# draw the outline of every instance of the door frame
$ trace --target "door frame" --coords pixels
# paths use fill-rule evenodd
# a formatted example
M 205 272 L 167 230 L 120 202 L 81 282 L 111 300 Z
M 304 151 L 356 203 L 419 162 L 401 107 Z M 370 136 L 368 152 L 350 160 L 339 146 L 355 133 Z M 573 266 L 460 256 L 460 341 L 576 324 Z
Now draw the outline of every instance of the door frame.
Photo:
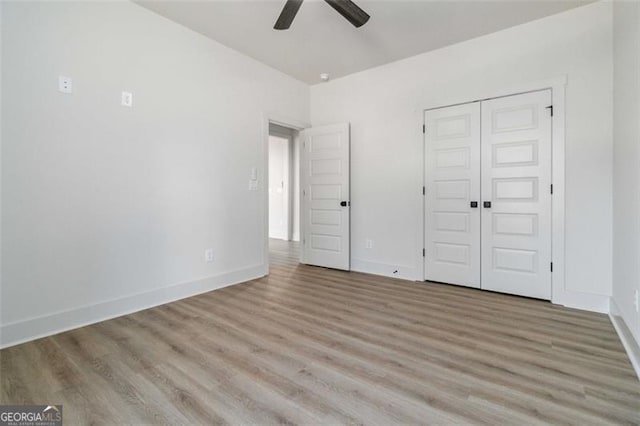
M 462 99 L 458 98 L 441 100 L 433 102 L 425 102 L 426 107 L 415 113 L 420 114 L 419 123 L 420 128 L 424 129 L 424 115 L 426 111 L 452 106 L 550 89 L 552 98 L 553 111 L 552 130 L 552 178 L 553 190 L 552 203 L 551 249 L 553 272 L 551 278 L 551 303 L 576 306 L 576 293 L 567 291 L 565 287 L 565 135 L 566 87 L 568 83 L 568 75 L 562 75 L 555 78 L 523 84 L 496 90 L 483 90 Z M 422 245 L 419 249 L 417 267 L 422 273 L 421 281 L 426 281 L 425 262 L 423 252 L 426 242 L 425 211 L 425 198 L 423 194 L 421 198 L 422 213 L 419 227 L 422 231 Z M 426 181 L 426 172 L 425 149 L 426 137 L 423 131 L 421 140 L 423 163 L 421 184 L 424 188 Z M 581 293 L 580 305 L 591 306 L 598 306 L 598 300 L 587 293 Z
M 289 128 L 299 132 L 312 126 L 309 123 L 274 113 L 263 112 L 262 117 L 262 135 L 259 147 L 260 155 L 262 162 L 261 170 L 258 173 L 258 182 L 263 181 L 259 188 L 262 193 L 261 213 L 263 230 L 262 271 L 263 276 L 269 275 L 269 205 L 268 182 L 269 146 L 269 123 Z M 294 144 L 296 138 L 292 138 Z M 300 225 L 302 229 L 302 223 Z

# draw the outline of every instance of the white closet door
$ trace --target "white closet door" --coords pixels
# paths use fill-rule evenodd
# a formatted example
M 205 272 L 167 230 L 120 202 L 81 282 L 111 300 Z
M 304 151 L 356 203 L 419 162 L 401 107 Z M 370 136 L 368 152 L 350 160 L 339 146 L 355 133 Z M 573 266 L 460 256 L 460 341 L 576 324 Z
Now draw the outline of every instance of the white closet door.
M 426 168 L 425 185 L 426 189 L 425 204 L 425 276 L 427 280 L 480 288 L 480 102 L 461 105 L 433 110 L 425 111 L 425 160 Z
M 547 108 L 551 103 L 551 90 L 535 92 L 490 100 L 482 102 L 482 250 L 482 289 L 550 300 L 551 292 L 551 274 L 550 270 L 551 254 L 551 111 Z
M 302 195 L 301 214 L 303 233 L 303 243 L 302 252 L 303 262 L 307 264 L 346 270 L 350 270 L 350 134 L 349 123 L 316 127 L 304 130 L 303 135 L 303 149 L 301 153 L 301 179 Z

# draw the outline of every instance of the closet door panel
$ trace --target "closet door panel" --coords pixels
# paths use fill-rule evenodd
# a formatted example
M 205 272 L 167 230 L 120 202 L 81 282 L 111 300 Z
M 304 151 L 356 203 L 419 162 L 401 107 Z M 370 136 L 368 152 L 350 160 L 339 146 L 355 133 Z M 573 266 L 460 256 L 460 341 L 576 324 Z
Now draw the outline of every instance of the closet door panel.
M 552 104 L 550 90 L 536 92 L 483 101 L 481 108 L 482 207 L 481 226 L 481 288 L 489 290 L 544 299 L 551 299 L 551 192 L 551 118 L 548 106 Z
M 480 288 L 480 212 L 477 206 L 480 194 L 480 103 L 469 103 L 425 112 L 425 189 L 425 280 L 455 284 Z M 476 202 L 476 208 L 472 207 L 472 202 Z

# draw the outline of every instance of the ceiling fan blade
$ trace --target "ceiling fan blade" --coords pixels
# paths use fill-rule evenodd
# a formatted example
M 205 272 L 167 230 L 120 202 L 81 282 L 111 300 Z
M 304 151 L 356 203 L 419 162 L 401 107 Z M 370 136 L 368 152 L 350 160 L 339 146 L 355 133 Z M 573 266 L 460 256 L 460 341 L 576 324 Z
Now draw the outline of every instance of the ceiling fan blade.
M 284 30 L 289 29 L 303 1 L 304 0 L 287 0 L 274 26 L 274 29 L 279 30 Z
M 350 0 L 324 0 L 332 7 L 346 19 L 356 27 L 360 27 L 366 23 L 369 20 L 370 16 L 359 7 L 355 3 Z

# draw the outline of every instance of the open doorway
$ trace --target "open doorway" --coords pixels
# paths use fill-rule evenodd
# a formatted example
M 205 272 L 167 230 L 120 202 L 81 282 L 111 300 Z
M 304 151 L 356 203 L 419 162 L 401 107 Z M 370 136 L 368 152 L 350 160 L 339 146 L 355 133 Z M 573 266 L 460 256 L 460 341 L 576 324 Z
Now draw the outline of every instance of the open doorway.
M 298 242 L 300 238 L 300 221 L 299 176 L 300 152 L 298 140 L 299 131 L 269 122 L 268 155 L 268 204 L 269 214 L 268 233 L 269 239 Z
M 290 259 L 295 258 L 297 263 L 350 271 L 350 124 L 344 123 L 312 127 L 301 123 L 291 124 L 287 121 L 276 120 L 268 116 L 265 120 L 263 153 L 265 174 L 267 183 L 264 193 L 264 231 L 265 275 L 269 274 L 270 254 L 287 251 Z

